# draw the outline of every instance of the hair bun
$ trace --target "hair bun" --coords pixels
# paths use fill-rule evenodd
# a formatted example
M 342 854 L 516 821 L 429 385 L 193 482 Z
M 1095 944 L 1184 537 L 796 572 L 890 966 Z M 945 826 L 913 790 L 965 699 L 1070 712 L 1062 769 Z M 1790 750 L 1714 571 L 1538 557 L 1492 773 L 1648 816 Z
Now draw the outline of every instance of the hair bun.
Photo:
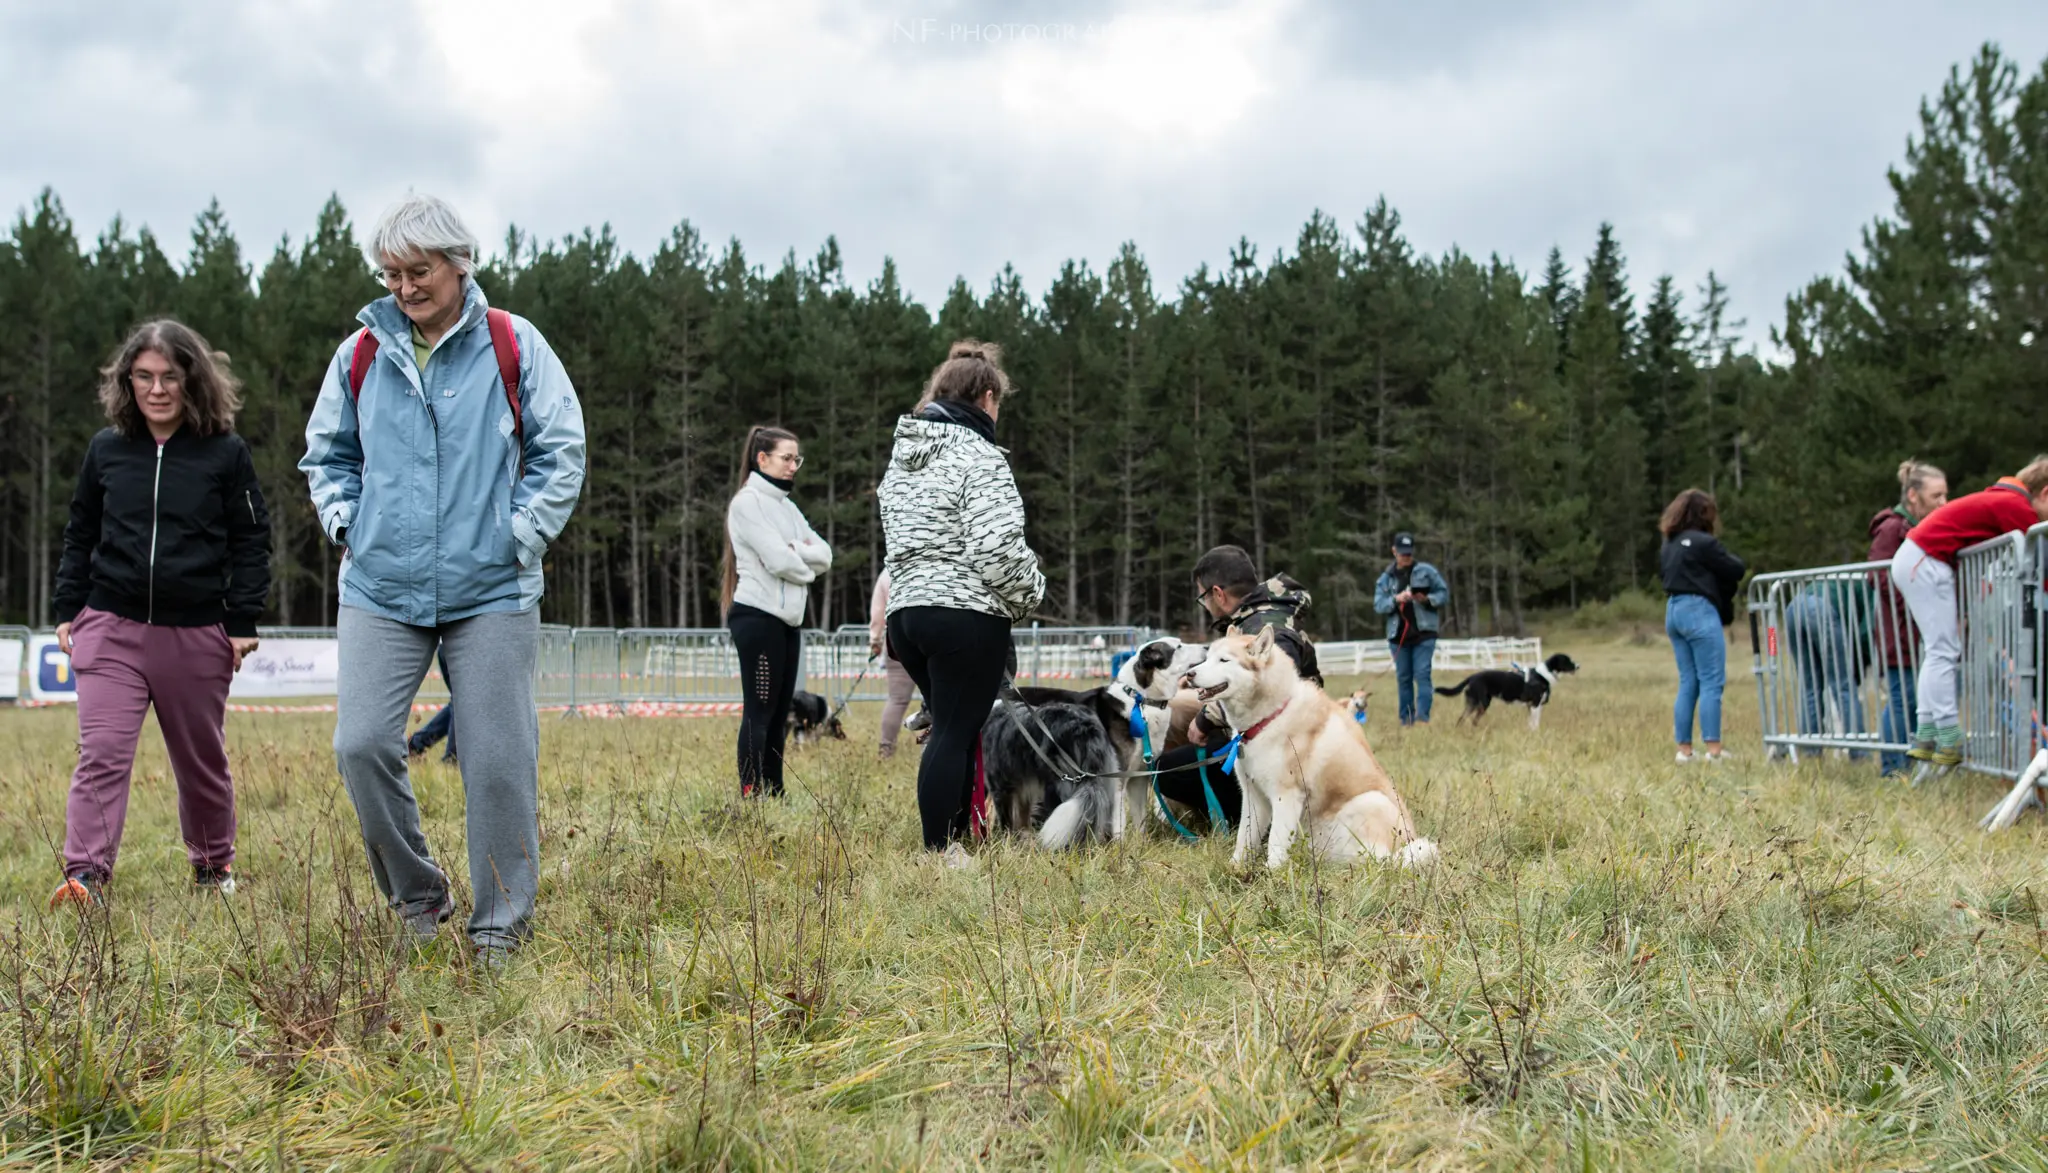
M 949 351 L 948 359 L 971 359 L 981 361 L 987 361 L 987 354 L 981 345 L 977 343 L 960 342 L 954 344 Z
M 1916 459 L 1909 459 L 1904 461 L 1898 466 L 1897 477 L 1902 487 L 1909 487 L 1915 478 L 1916 467 L 1918 463 Z

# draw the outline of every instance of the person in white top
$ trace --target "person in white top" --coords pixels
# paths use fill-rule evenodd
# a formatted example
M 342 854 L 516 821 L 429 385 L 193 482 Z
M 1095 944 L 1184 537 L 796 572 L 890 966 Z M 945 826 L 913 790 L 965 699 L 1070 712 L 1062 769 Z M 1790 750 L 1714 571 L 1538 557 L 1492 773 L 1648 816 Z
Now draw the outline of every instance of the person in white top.
M 869 657 L 885 656 L 887 679 L 887 698 L 881 719 L 880 736 L 880 756 L 886 759 L 894 755 L 899 734 L 902 730 L 904 717 L 915 690 L 915 683 L 908 671 L 889 651 L 886 640 L 886 626 L 890 584 L 888 571 L 884 568 L 877 577 L 871 601 Z
M 790 705 L 801 670 L 801 630 L 809 600 L 809 585 L 831 566 L 831 547 L 815 533 L 789 495 L 803 460 L 796 435 L 779 427 L 757 426 L 750 430 L 743 445 L 737 489 L 728 507 L 721 604 L 741 665 L 743 708 L 737 747 L 738 770 L 742 797 L 783 794 L 783 758 Z

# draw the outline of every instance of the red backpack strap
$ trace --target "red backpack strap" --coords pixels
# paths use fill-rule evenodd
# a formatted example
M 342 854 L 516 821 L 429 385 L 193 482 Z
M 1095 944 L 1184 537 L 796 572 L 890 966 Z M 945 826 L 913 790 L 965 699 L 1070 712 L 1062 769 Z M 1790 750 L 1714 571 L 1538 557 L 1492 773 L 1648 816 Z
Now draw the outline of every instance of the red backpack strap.
M 512 414 L 514 439 L 521 445 L 523 455 L 523 412 L 520 394 L 520 353 L 510 314 L 502 309 L 487 309 L 487 324 L 498 365 L 502 386 Z
M 352 354 L 349 377 L 349 386 L 352 400 L 358 400 L 369 369 L 379 349 L 379 339 L 365 326 L 359 331 Z

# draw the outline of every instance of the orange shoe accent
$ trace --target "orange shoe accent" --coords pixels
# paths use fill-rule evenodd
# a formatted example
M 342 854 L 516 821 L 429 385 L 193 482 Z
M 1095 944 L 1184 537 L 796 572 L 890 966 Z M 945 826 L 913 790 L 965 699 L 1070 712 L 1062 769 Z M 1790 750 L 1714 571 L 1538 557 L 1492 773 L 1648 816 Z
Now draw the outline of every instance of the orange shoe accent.
M 79 904 L 89 908 L 99 904 L 100 900 L 97 894 L 85 881 L 78 877 L 69 877 L 53 892 L 48 902 L 48 910 L 54 911 L 66 904 Z

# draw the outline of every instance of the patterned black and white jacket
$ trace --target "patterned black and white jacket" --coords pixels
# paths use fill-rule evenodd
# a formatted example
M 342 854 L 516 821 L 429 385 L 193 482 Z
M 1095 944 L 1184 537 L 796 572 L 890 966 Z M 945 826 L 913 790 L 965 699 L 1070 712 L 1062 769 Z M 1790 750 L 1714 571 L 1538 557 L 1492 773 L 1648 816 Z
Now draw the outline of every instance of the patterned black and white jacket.
M 888 612 L 925 606 L 968 610 L 1022 620 L 1041 603 L 1047 584 L 1025 536 L 1025 511 L 1004 451 L 969 427 L 926 417 L 906 416 L 898 420 L 890 463 L 877 491 L 886 545 L 885 564 L 891 581 Z

